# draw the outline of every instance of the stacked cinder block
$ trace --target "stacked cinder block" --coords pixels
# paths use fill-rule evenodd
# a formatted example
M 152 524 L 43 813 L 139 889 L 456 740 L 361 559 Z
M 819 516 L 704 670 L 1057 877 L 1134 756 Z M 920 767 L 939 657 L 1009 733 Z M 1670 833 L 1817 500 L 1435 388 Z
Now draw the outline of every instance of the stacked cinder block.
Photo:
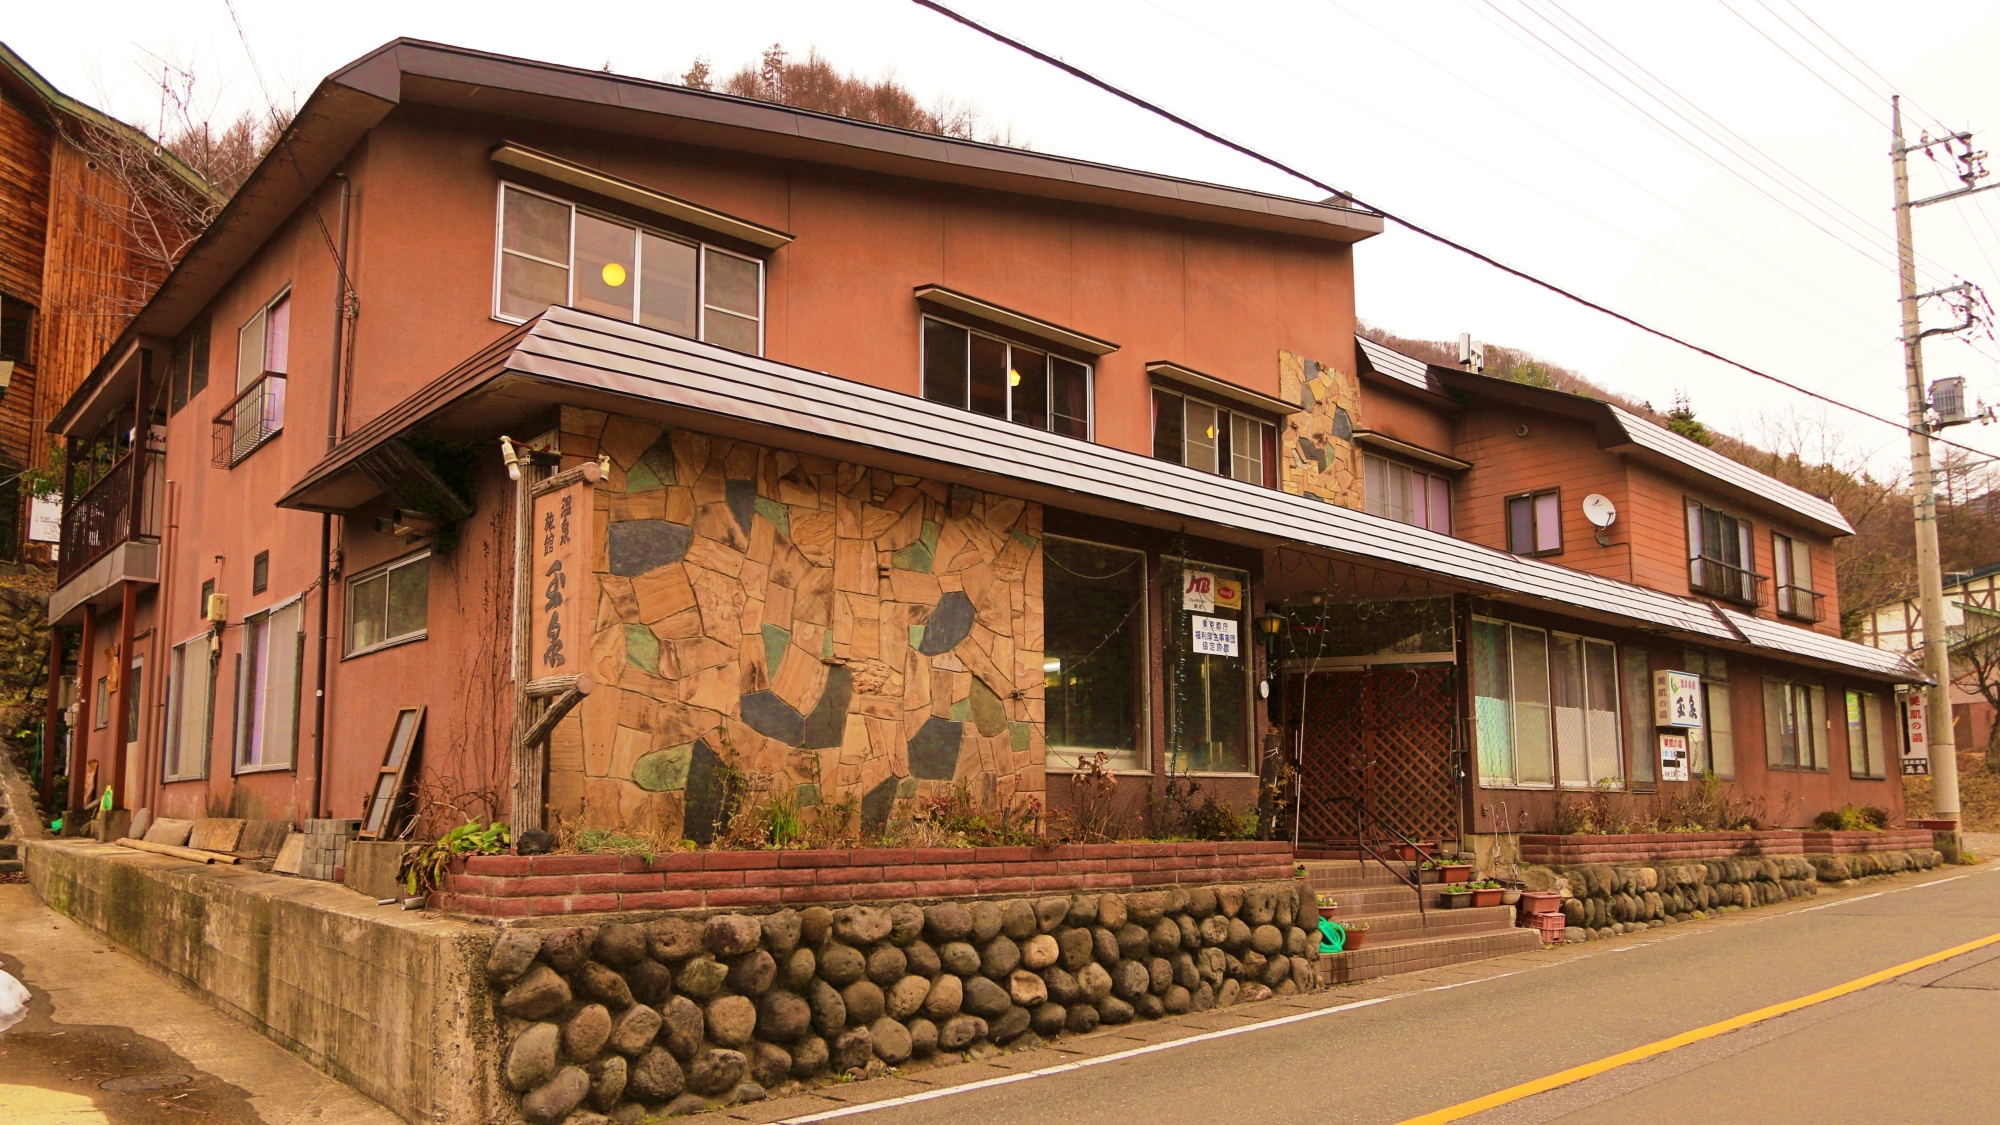
M 324 880 L 336 880 L 336 868 L 344 868 L 349 844 L 357 835 L 361 822 L 357 819 L 311 819 L 306 822 L 305 845 L 300 874 L 306 877 Z

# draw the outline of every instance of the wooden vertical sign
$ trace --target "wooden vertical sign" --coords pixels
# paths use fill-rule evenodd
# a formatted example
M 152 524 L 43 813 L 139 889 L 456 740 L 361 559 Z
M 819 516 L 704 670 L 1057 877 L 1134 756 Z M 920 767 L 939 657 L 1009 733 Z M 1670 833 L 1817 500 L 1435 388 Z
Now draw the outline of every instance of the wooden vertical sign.
M 594 487 L 602 472 L 592 461 L 532 484 L 522 481 L 526 503 L 517 508 L 517 562 L 519 577 L 517 613 L 516 704 L 512 822 L 513 835 L 544 827 L 548 735 L 558 721 L 593 689 L 587 670 L 596 607 L 590 570 L 594 532 Z

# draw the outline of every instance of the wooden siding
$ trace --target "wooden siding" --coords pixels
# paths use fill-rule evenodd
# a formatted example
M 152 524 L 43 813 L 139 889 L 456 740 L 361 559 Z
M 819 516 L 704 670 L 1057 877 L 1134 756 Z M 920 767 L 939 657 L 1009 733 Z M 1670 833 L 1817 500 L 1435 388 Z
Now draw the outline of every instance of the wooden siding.
M 1458 418 L 1453 453 L 1474 465 L 1459 478 L 1454 496 L 1454 527 L 1458 536 L 1501 550 L 1508 549 L 1505 504 L 1508 496 L 1551 488 L 1561 489 L 1563 551 L 1543 557 L 1544 561 L 1622 581 L 1633 581 L 1632 545 L 1642 528 L 1632 520 L 1620 457 L 1600 449 L 1589 425 L 1568 419 L 1486 403 Z M 1621 516 L 1610 533 L 1610 546 L 1600 547 L 1581 509 L 1584 496 L 1601 492 L 1617 505 Z M 1684 577 L 1677 594 L 1687 592 Z M 1517 430 L 1524 425 L 1528 431 L 1524 438 Z
M 11 96 L 0 96 L 0 292 L 40 306 L 47 216 L 46 202 L 50 177 L 49 154 L 51 135 L 49 127 Z

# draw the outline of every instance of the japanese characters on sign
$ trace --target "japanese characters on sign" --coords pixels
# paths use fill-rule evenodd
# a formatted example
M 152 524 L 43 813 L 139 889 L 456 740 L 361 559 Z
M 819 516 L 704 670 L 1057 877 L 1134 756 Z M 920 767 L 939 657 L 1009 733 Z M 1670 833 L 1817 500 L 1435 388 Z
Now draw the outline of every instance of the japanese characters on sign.
M 1689 736 L 1682 734 L 1669 734 L 1663 733 L 1659 735 L 1660 755 L 1660 781 L 1690 781 Z
M 1906 736 L 1902 756 L 1902 774 L 1915 776 L 1928 775 L 1930 771 L 1926 709 L 1922 695 L 1911 694 L 1902 697 L 1899 704 L 1904 714 Z
M 1198 654 L 1234 657 L 1239 655 L 1238 638 L 1238 623 L 1235 619 L 1197 615 L 1193 615 L 1192 620 L 1193 651 Z
M 581 479 L 534 497 L 530 562 L 530 614 L 531 678 L 574 675 L 586 669 L 593 602 L 589 592 L 588 546 L 593 529 L 593 484 Z
M 1183 572 L 1181 603 L 1184 611 L 1192 613 L 1215 613 L 1217 603 L 1216 592 L 1217 579 L 1211 572 L 1191 569 Z
M 1655 726 L 1698 730 L 1703 727 L 1699 676 L 1689 673 L 1673 671 L 1654 672 Z

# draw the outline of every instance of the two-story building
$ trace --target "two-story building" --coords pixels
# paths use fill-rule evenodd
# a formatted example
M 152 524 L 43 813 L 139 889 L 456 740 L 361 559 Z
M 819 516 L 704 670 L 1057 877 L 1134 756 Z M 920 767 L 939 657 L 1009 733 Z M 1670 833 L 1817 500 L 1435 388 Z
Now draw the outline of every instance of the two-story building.
M 1875 757 L 1893 736 L 1888 693 L 1917 675 L 1904 660 L 1829 632 L 1838 513 L 1604 406 L 1431 368 L 1355 339 L 1353 245 L 1383 226 L 1367 212 L 898 130 L 618 76 L 398 40 L 326 78 L 267 159 L 56 420 L 57 432 L 160 476 L 158 521 L 96 539 L 51 599 L 52 621 L 83 631 L 81 745 L 122 804 L 168 814 L 400 817 L 372 801 L 396 724 L 422 721 L 410 774 L 431 826 L 474 815 L 652 827 L 706 841 L 735 794 L 810 807 L 848 801 L 874 830 L 959 787 L 987 806 L 1070 808 L 1078 769 L 1109 772 L 1134 829 L 1171 780 L 1248 809 L 1293 764 L 1304 786 L 1283 827 L 1313 838 L 1353 833 L 1360 815 L 1432 837 L 1517 831 L 1573 788 L 1666 794 L 1652 673 L 1696 673 L 1712 716 L 1695 762 L 1763 801 L 1767 820 L 1791 825 L 1847 801 L 1901 808 Z M 1620 513 L 1601 535 L 1586 520 L 1593 494 Z
M 1954 744 L 1961 748 L 1988 746 L 1997 720 L 1994 708 L 1977 686 L 1982 666 L 1991 666 L 1989 651 L 2000 623 L 2000 564 L 1991 564 L 1968 571 L 1946 574 L 1943 588 L 1947 635 L 1953 656 L 1952 713 Z M 1857 641 L 1918 659 L 1922 658 L 1922 613 L 1917 598 L 1909 597 L 1874 606 L 1861 620 Z

